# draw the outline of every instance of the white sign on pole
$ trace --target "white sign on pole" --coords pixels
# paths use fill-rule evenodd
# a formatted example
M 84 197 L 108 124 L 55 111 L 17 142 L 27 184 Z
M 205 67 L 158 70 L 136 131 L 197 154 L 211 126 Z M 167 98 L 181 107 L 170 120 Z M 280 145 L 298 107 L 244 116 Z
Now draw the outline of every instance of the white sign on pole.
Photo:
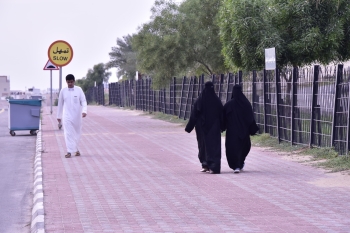
M 271 48 L 269 48 L 265 49 L 265 69 L 268 70 L 275 70 L 276 68 L 276 56 L 275 47 Z

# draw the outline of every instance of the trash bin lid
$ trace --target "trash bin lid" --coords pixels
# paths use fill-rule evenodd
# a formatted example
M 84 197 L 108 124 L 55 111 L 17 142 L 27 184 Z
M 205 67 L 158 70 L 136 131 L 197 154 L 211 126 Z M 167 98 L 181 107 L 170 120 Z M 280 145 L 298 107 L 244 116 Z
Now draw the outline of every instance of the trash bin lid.
M 9 102 L 11 104 L 25 105 L 36 106 L 41 106 L 41 101 L 42 101 L 41 99 L 37 100 L 33 99 L 10 99 Z

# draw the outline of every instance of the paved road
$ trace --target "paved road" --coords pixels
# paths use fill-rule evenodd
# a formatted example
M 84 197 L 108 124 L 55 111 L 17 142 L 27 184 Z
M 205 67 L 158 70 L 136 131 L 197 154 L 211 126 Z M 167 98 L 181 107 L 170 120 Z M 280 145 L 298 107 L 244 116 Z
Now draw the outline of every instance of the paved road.
M 200 165 L 197 158 L 197 146 L 194 132 L 190 134 L 185 133 L 183 127 L 144 116 L 139 116 L 140 112 L 97 106 L 88 106 L 88 116 L 84 121 L 83 133 L 81 143 L 81 157 L 64 158 L 65 145 L 62 131 L 58 130 L 55 115 L 48 114 L 48 107 L 44 112 L 42 133 L 44 153 L 42 154 L 45 215 L 45 227 L 47 232 L 225 232 L 350 232 L 350 188 L 342 185 L 323 186 L 318 184 L 320 180 L 328 178 L 329 174 L 321 170 L 284 159 L 275 153 L 253 148 L 247 159 L 245 171 L 235 175 L 228 167 L 224 156 L 222 160 L 222 173 L 213 175 L 200 173 Z
M 0 233 L 30 232 L 31 213 L 32 203 L 33 181 L 33 160 L 35 155 L 36 137 L 34 136 L 29 136 L 29 132 L 20 131 L 16 132 L 17 136 L 13 137 L 9 134 L 8 125 L 8 119 L 7 102 L 0 100 L 0 191 Z

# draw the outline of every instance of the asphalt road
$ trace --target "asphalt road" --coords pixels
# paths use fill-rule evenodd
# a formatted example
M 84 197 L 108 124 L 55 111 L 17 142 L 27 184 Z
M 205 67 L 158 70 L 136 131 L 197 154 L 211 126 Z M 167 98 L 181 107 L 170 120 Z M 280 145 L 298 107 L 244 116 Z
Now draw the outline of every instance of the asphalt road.
M 13 137 L 9 134 L 8 125 L 8 119 L 7 102 L 0 100 L 0 191 L 0 233 L 30 232 L 31 212 L 33 195 L 32 197 L 33 187 L 33 165 L 34 161 L 36 136 L 30 136 L 29 132 L 25 131 L 16 131 L 17 135 Z

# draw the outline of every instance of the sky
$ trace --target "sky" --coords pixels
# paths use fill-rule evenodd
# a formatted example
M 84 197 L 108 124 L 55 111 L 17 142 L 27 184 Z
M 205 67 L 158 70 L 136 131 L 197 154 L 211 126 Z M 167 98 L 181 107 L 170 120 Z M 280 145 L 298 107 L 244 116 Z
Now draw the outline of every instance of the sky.
M 0 0 L 0 75 L 10 76 L 10 90 L 23 90 L 33 87 L 44 90 L 50 87 L 50 71 L 43 70 L 48 60 L 48 47 L 57 40 L 63 40 L 69 43 L 73 50 L 73 57 L 70 63 L 62 68 L 62 87 L 66 87 L 65 78 L 66 74 L 73 74 L 77 80 L 85 76 L 90 68 L 99 63 L 105 63 L 110 60 L 109 53 L 112 47 L 116 46 L 116 39 L 137 32 L 139 26 L 150 21 L 151 8 L 156 0 Z M 52 71 L 53 88 L 57 89 L 59 85 L 59 71 Z M 110 69 L 111 75 L 109 82 L 117 82 L 116 69 Z

